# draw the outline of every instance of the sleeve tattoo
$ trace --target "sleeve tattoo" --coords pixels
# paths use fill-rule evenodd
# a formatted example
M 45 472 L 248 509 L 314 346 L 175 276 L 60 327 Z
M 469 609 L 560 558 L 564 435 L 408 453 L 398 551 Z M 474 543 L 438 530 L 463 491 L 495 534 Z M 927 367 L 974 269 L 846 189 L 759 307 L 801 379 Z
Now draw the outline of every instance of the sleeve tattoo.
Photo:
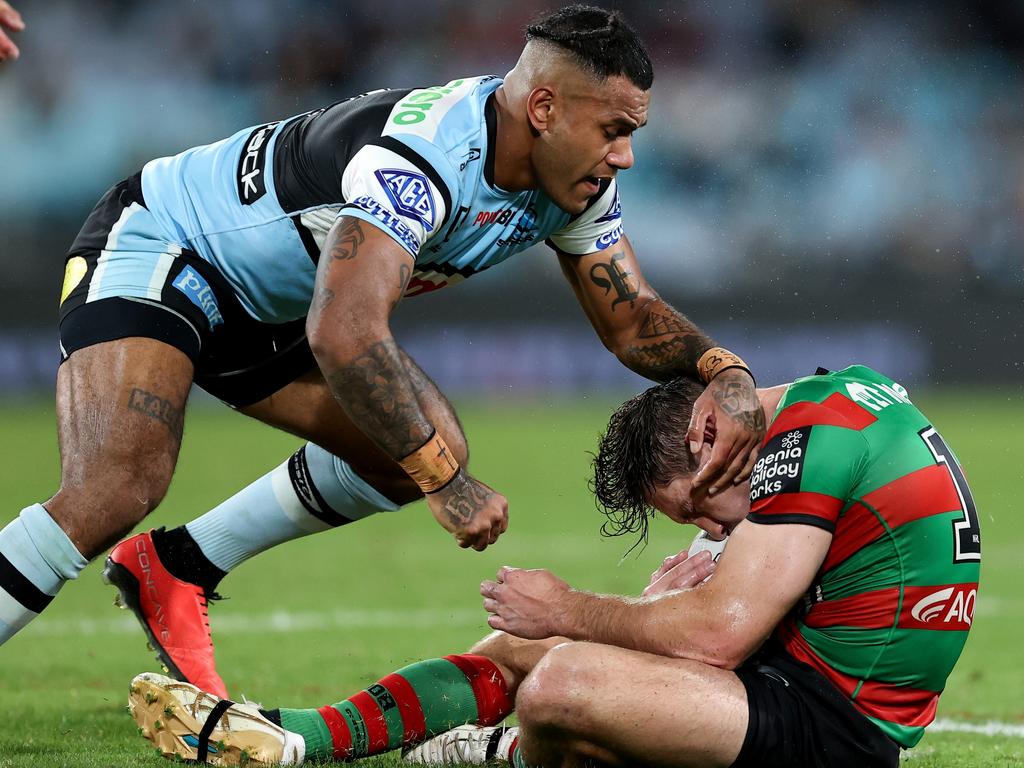
M 390 456 L 396 459 L 403 458 L 421 446 L 429 438 L 433 428 L 423 413 L 402 360 L 402 353 L 397 343 L 390 339 L 373 343 L 360 355 L 346 365 L 326 374 L 331 388 L 354 423 Z

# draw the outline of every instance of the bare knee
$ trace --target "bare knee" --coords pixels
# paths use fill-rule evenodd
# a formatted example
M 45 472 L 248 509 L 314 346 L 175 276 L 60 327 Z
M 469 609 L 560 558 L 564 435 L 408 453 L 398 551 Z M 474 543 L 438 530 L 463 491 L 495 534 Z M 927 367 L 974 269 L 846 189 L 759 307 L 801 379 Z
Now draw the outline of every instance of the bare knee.
M 82 554 L 91 560 L 127 533 L 164 499 L 174 470 L 174 459 L 168 456 L 149 456 L 146 461 L 124 465 L 100 467 L 68 478 L 67 473 L 57 494 L 45 503 L 48 512 L 65 531 Z
M 600 668 L 593 645 L 585 643 L 565 642 L 549 650 L 538 662 L 519 687 L 516 699 L 516 711 L 522 724 L 534 728 L 571 731 L 584 713 L 599 676 Z

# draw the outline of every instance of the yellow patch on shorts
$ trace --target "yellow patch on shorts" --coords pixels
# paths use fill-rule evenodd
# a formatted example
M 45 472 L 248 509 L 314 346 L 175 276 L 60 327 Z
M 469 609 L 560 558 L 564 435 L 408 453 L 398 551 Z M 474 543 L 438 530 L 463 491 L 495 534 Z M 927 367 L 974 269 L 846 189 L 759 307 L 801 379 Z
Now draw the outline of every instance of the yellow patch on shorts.
M 85 276 L 88 270 L 88 266 L 86 260 L 82 257 L 75 256 L 68 260 L 66 265 L 65 274 L 60 301 L 62 305 L 72 291 L 77 287 Z

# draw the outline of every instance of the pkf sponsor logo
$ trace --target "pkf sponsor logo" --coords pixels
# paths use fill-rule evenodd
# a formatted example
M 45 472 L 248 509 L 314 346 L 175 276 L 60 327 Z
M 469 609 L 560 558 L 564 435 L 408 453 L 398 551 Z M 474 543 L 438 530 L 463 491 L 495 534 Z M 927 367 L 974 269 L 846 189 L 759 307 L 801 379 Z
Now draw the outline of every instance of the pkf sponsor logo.
M 267 146 L 267 141 L 280 121 L 257 128 L 251 133 L 242 152 L 239 162 L 237 177 L 237 190 L 240 203 L 244 205 L 252 205 L 266 193 L 265 176 L 264 172 Z
M 799 492 L 800 485 L 810 427 L 803 427 L 783 432 L 774 436 L 763 448 L 749 480 L 751 484 L 750 501 L 754 502 L 767 496 L 784 492 Z
M 426 177 L 421 174 L 410 171 L 394 169 L 381 169 L 374 172 L 397 212 L 401 215 L 422 222 L 429 231 L 434 229 L 436 215 L 435 204 Z
M 908 587 L 905 596 L 905 607 L 901 616 L 900 627 L 911 628 L 956 631 L 966 631 L 972 626 L 977 596 L 977 584 L 960 584 L 937 589 L 933 587 Z
M 173 286 L 182 292 L 191 301 L 202 310 L 208 321 L 211 329 L 217 325 L 223 323 L 223 318 L 218 306 L 213 290 L 204 278 L 187 266 L 174 282 Z

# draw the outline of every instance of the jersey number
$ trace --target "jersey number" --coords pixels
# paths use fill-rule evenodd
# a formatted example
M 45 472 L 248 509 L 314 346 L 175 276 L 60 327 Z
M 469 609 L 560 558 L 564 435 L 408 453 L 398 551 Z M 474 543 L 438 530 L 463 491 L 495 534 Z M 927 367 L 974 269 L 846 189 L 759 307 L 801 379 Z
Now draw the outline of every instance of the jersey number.
M 957 492 L 963 512 L 963 517 L 953 523 L 954 553 L 954 563 L 961 562 L 980 561 L 981 555 L 980 530 L 976 506 L 962 470 L 946 443 L 933 427 L 928 427 L 919 433 L 938 463 L 946 466 Z

